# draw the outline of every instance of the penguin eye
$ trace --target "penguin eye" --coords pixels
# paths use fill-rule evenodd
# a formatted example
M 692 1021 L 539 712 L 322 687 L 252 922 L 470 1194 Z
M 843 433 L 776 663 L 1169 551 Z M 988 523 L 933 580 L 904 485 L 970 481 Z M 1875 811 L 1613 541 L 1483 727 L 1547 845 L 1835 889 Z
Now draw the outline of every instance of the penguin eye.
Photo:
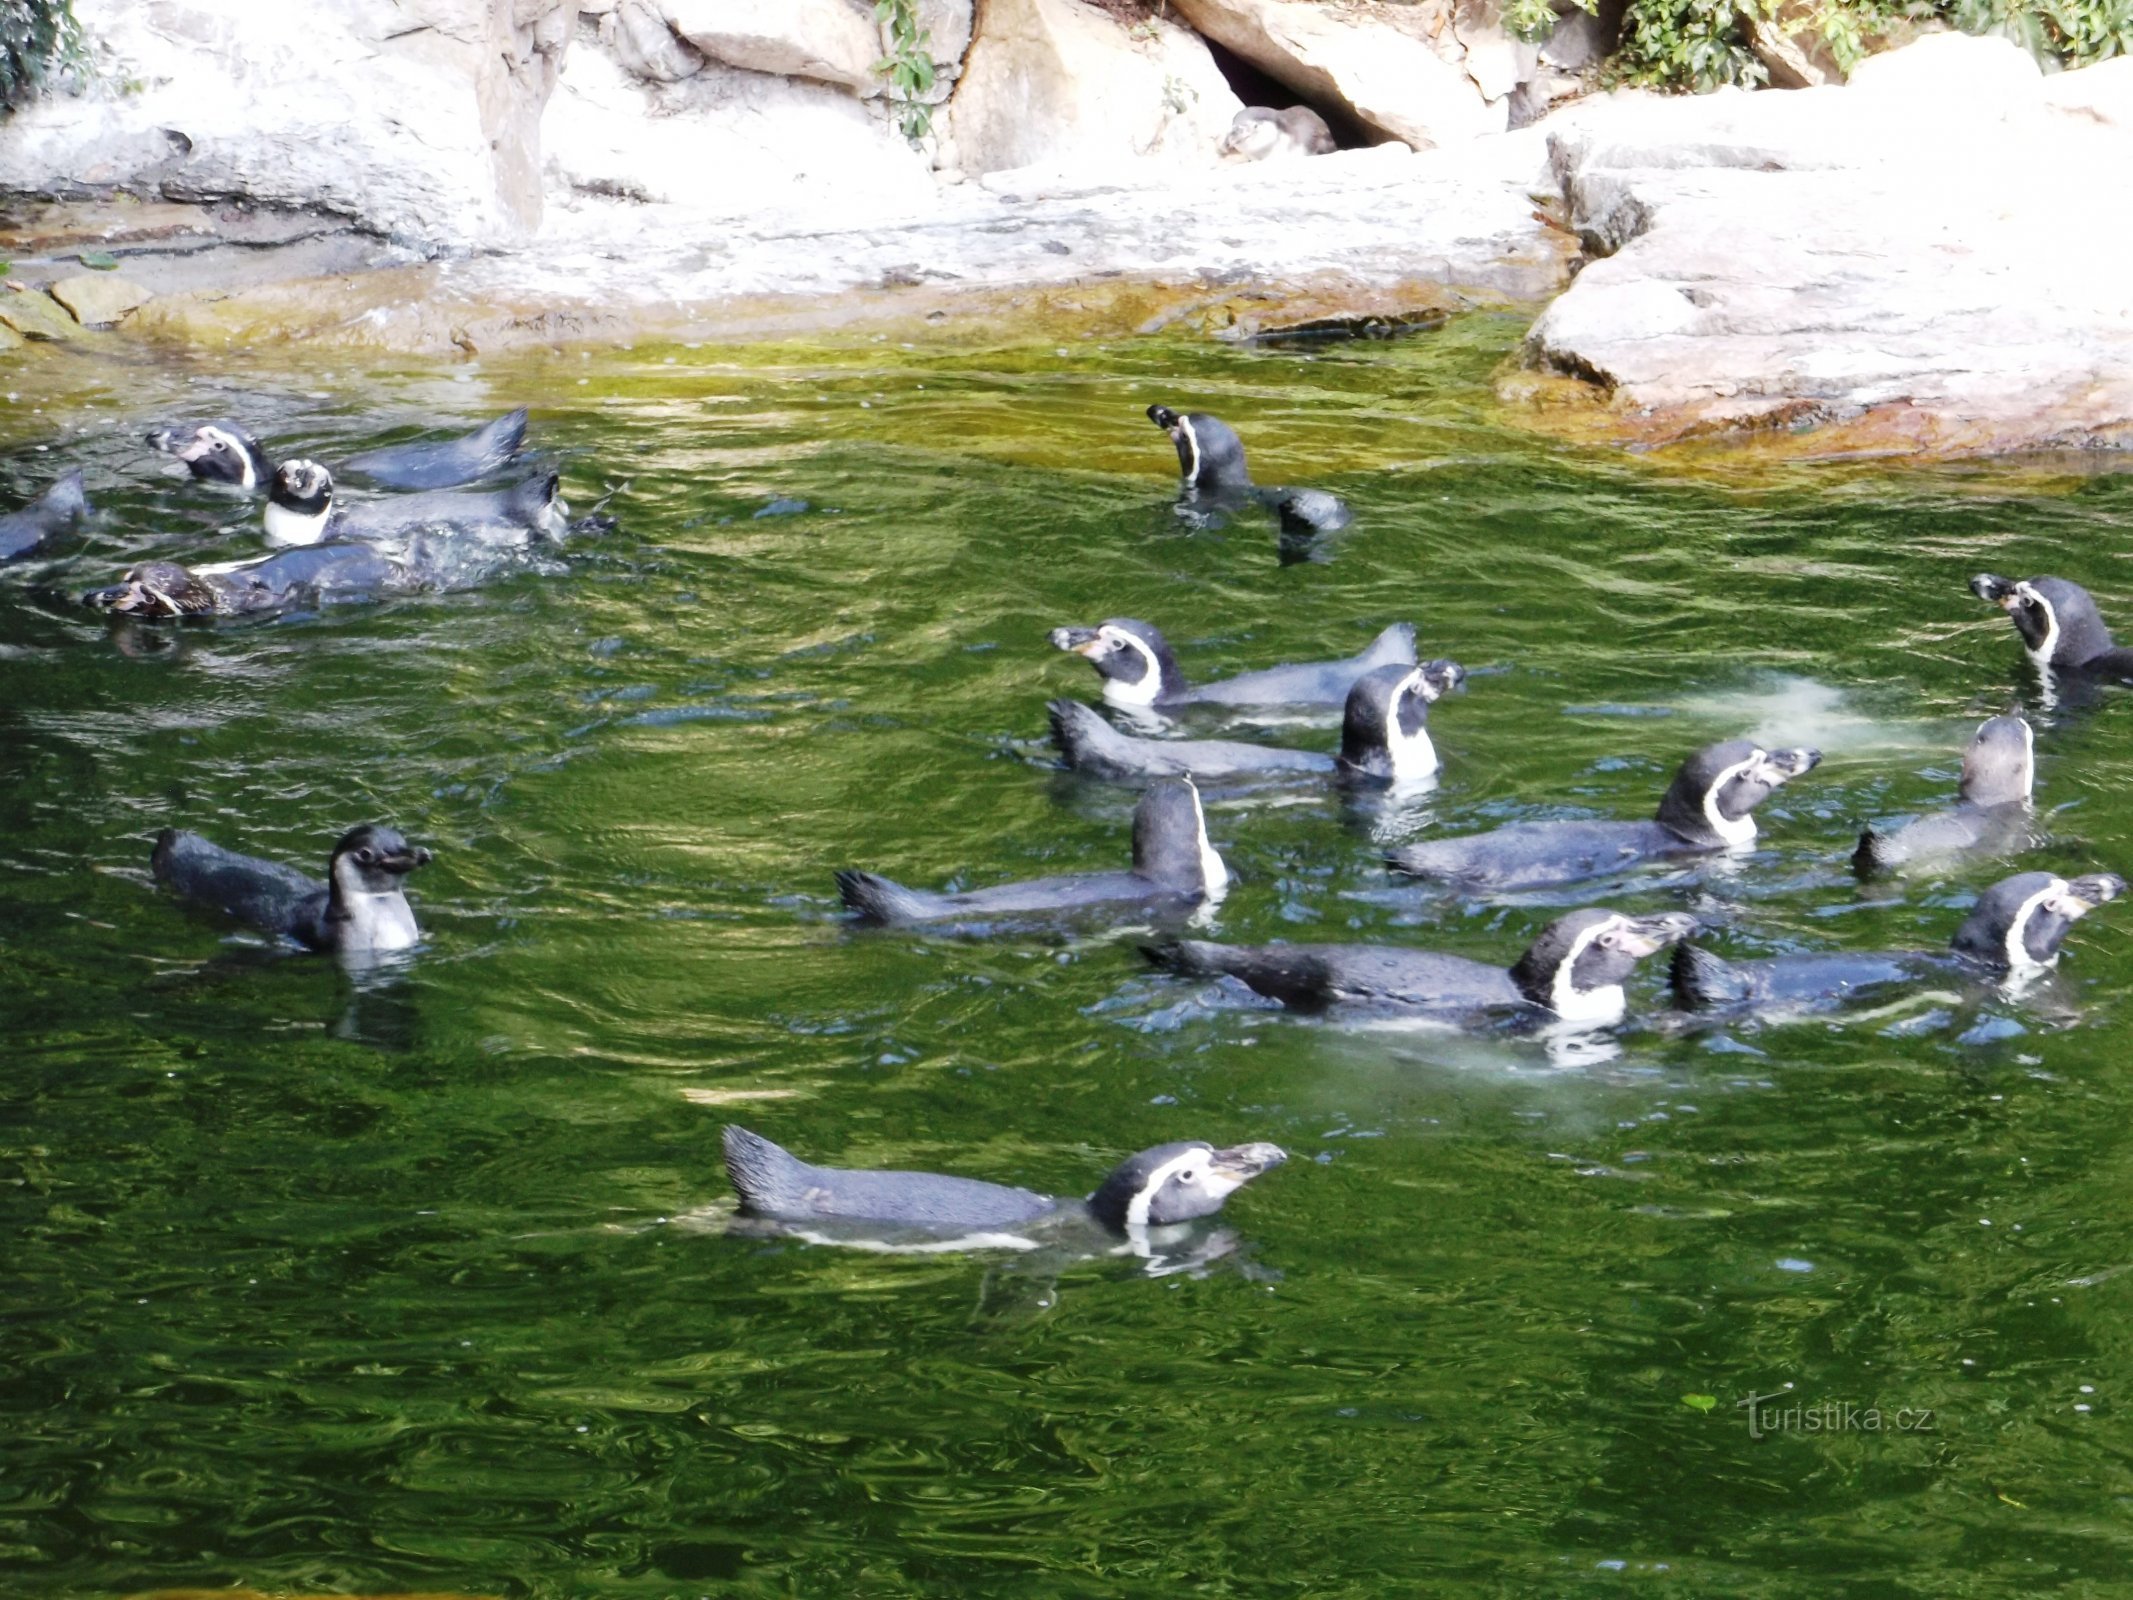
M 1189 1169 L 1179 1174 L 1178 1182 L 1189 1184 L 1197 1180 L 1197 1172 Z
M 355 859 L 358 863 L 366 866 L 374 864 L 376 860 L 376 852 L 368 847 L 363 847 L 354 852 Z

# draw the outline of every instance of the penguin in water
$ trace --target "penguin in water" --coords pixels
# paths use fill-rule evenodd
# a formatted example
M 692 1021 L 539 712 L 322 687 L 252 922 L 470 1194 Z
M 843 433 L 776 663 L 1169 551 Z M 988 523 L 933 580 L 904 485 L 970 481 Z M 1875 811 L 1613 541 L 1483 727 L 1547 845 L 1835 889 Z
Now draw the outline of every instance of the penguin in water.
M 1501 1021 L 1550 1017 L 1580 1027 L 1604 1027 L 1621 1020 L 1627 1008 L 1623 985 L 1639 961 L 1696 930 L 1693 918 L 1679 912 L 1641 918 L 1590 907 L 1552 921 L 1509 969 L 1462 957 L 1408 948 L 1366 945 L 1301 945 L 1233 946 L 1190 940 L 1146 948 L 1151 961 L 1186 976 L 1236 978 L 1257 992 L 1296 1010 L 1428 1013 L 1433 1020 L 1475 1026 Z
M 1484 833 L 1410 845 L 1392 853 L 1387 861 L 1398 872 L 1447 882 L 1469 892 L 1529 889 L 1572 882 L 1620 871 L 1645 861 L 1701 855 L 1747 847 L 1758 835 L 1752 811 L 1780 786 L 1814 768 L 1820 752 L 1807 747 L 1769 751 L 1745 739 L 1708 745 L 1683 762 L 1651 822 L 1556 821 L 1515 824 Z
M 446 489 L 474 482 L 503 468 L 522 448 L 529 415 L 521 407 L 466 435 L 438 442 L 416 442 L 365 452 L 349 459 L 342 468 L 385 488 L 412 490 Z M 272 482 L 276 466 L 250 431 L 227 420 L 163 425 L 149 432 L 146 442 L 154 449 L 174 456 L 186 465 L 195 479 L 226 483 L 248 491 L 261 492 Z
M 1053 629 L 1048 637 L 1055 648 L 1084 656 L 1101 675 L 1105 702 L 1122 709 L 1167 711 L 1185 705 L 1342 707 L 1357 680 L 1380 666 L 1416 664 L 1413 625 L 1401 622 L 1387 627 L 1360 655 L 1339 661 L 1275 667 L 1204 685 L 1188 685 L 1164 636 L 1152 625 L 1131 619 L 1112 618 L 1093 628 L 1066 626 Z
M 15 560 L 35 554 L 51 536 L 71 530 L 94 511 L 84 494 L 82 472 L 76 468 L 59 477 L 38 499 L 16 511 L 0 515 L 0 561 Z
M 2117 647 L 2090 593 L 2079 585 L 2053 576 L 2016 580 L 1993 574 L 1978 574 L 1968 584 L 1975 596 L 2004 609 L 2022 639 L 2025 651 L 2048 693 L 2060 678 L 2092 682 L 2133 681 L 2133 650 Z
M 868 872 L 844 870 L 835 875 L 845 906 L 862 920 L 885 925 L 928 924 L 976 931 L 998 921 L 1056 917 L 1088 912 L 1127 916 L 1184 916 L 1205 901 L 1220 898 L 1228 886 L 1228 870 L 1208 839 L 1199 795 L 1189 778 L 1162 778 L 1151 784 L 1139 802 L 1134 817 L 1131 871 L 1057 876 L 956 893 L 915 890 Z
M 1298 554 L 1317 536 L 1345 529 L 1354 520 L 1346 504 L 1328 491 L 1305 488 L 1262 487 L 1251 481 L 1241 440 L 1230 426 L 1207 412 L 1181 413 L 1156 403 L 1147 407 L 1147 416 L 1170 436 L 1178 455 L 1181 476 L 1180 511 L 1192 517 L 1205 508 L 1219 513 L 1254 503 L 1274 510 L 1279 521 L 1286 559 Z
M 1215 1216 L 1235 1190 L 1287 1160 L 1280 1147 L 1263 1141 L 1219 1149 L 1203 1141 L 1172 1142 L 1145 1150 L 1119 1164 L 1086 1199 L 1058 1199 L 1017 1187 L 915 1171 L 838 1169 L 814 1166 L 749 1130 L 729 1124 L 722 1135 L 725 1164 L 743 1215 L 774 1223 L 804 1239 L 913 1249 L 1031 1249 L 1075 1232 L 1126 1236 Z
M 1731 963 L 1697 946 L 1682 945 L 1673 958 L 1671 980 L 1676 1005 L 1693 1012 L 1822 1011 L 1902 985 L 1952 977 L 1996 982 L 2029 980 L 2054 966 L 2075 920 L 2126 892 L 2126 880 L 2109 872 L 2065 879 L 2047 872 L 2029 872 L 2003 879 L 1985 892 L 1955 934 L 1948 955 L 1917 951 L 1802 954 Z
M 429 850 L 412 846 L 391 827 L 367 824 L 349 831 L 335 844 L 324 881 L 278 863 L 229 851 L 188 830 L 165 829 L 157 836 L 150 864 L 156 881 L 188 901 L 212 907 L 263 932 L 292 940 L 310 950 L 355 955 L 383 954 L 412 947 L 422 937 L 404 893 L 404 877 L 433 859 Z
M 534 476 L 497 492 L 429 491 L 352 504 L 337 502 L 332 474 L 316 462 L 301 459 L 282 463 L 272 476 L 263 519 L 268 545 L 278 548 L 318 544 L 328 539 L 388 543 L 422 529 L 502 543 L 525 543 L 531 534 L 559 541 L 568 532 L 568 508 L 559 495 L 559 475 Z
M 2004 853 L 2026 843 L 2034 778 L 2034 734 L 2027 720 L 2012 712 L 1981 723 L 1966 750 L 1955 809 L 1920 817 L 1884 834 L 1869 826 L 1862 834 L 1851 861 L 1858 876 L 1867 877 L 1923 864 L 1937 865 L 1964 853 Z
M 1440 763 L 1427 729 L 1428 705 L 1463 684 L 1466 672 L 1456 661 L 1438 660 L 1417 666 L 1387 665 L 1365 674 L 1351 687 L 1344 708 L 1342 746 L 1338 756 L 1234 741 L 1144 739 L 1121 733 L 1093 708 L 1072 700 L 1049 703 L 1052 737 L 1070 770 L 1109 782 L 1139 783 L 1156 776 L 1189 776 L 1205 782 L 1295 773 L 1334 774 L 1357 781 L 1407 785 L 1434 776 Z

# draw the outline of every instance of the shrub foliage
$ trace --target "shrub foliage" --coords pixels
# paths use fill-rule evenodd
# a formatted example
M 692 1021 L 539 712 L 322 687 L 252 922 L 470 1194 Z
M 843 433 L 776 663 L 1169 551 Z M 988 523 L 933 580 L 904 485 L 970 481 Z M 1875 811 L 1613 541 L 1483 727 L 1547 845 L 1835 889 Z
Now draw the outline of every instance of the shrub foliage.
M 37 91 L 54 65 L 75 55 L 79 49 L 79 36 L 69 0 L 0 0 L 0 115 L 12 110 Z

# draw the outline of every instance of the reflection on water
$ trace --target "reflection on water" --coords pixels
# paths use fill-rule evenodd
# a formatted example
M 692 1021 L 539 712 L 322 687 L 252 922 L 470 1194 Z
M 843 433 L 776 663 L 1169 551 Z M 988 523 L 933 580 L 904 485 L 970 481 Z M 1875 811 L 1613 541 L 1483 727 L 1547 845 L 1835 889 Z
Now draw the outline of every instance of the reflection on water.
M 2017 642 L 1964 588 L 1981 567 L 2062 573 L 2133 616 L 2116 561 L 2127 484 L 1864 465 L 1735 477 L 1534 445 L 1489 420 L 1489 376 L 1523 326 L 1482 317 L 1401 343 L 1274 352 L 1152 341 L 1071 349 L 654 350 L 374 371 L 277 368 L 273 352 L 119 370 L 28 364 L 0 424 L 0 505 L 78 461 L 101 515 L 54 557 L 0 573 L 0 1016 L 0 1218 L 11 1241 L 0 1571 L 32 1600 L 174 1587 L 527 1595 L 1381 1593 L 1386 1585 L 1549 1594 L 1633 1573 L 1693 1593 L 2109 1589 L 2124 1573 L 2107 1521 L 2133 1484 L 2108 1422 L 2129 1380 L 2125 908 L 2087 918 L 2050 982 L 2016 995 L 1936 986 L 1796 1025 L 1681 1025 L 1648 962 L 1622 1028 L 1555 1039 L 1306 1020 L 1147 971 L 1131 937 L 1022 928 L 982 941 L 845 930 L 830 873 L 857 864 L 927 887 L 1117 868 L 1135 795 L 1049 770 L 1044 702 L 1096 688 L 1044 635 L 1065 618 L 1154 619 L 1199 678 L 1348 653 L 1397 619 L 1476 675 L 1429 723 L 1443 772 L 1422 795 L 1287 782 L 1210 794 L 1210 829 L 1237 882 L 1206 920 L 1216 939 L 1411 943 L 1509 963 L 1567 903 L 1693 912 L 1730 951 L 1942 949 L 1996 861 L 1862 890 L 1847 863 L 1863 821 L 1943 806 L 1978 718 L 2036 698 Z M 524 400 L 575 504 L 613 491 L 617 532 L 569 551 L 566 574 L 239 626 L 111 628 L 67 598 L 140 559 L 227 560 L 256 550 L 255 507 L 167 477 L 137 441 L 162 416 L 239 415 L 281 452 L 339 460 L 407 424 L 464 427 Z M 1293 1160 L 1185 1243 L 1121 1255 L 882 1255 L 661 1223 L 725 1207 L 717 1130 L 737 1103 L 764 1133 L 842 1165 L 949 1171 L 1071 1195 L 1123 1154 L 1174 1137 L 1275 1139 Z M 1527 897 L 1423 897 L 1384 871 L 1386 845 L 1553 816 L 1647 817 L 1686 750 L 1732 735 L 1820 746 L 1831 759 L 1764 805 L 1752 855 Z M 427 943 L 386 973 L 246 949 L 148 884 L 148 841 L 177 824 L 292 862 L 368 818 L 438 847 L 415 896 Z M 1337 491 L 1356 519 L 1312 560 L 1285 565 L 1271 518 L 1180 529 L 1174 453 L 1142 408 L 1186 393 L 1244 433 L 1258 479 Z M 2128 704 L 2110 692 L 2039 727 L 2040 868 L 2124 871 L 2133 830 Z M 1804 1397 L 1936 1408 L 1936 1438 L 1748 1437 L 1732 1404 L 1789 1382 Z M 1195 716 L 1170 731 L 1335 748 L 1335 722 Z

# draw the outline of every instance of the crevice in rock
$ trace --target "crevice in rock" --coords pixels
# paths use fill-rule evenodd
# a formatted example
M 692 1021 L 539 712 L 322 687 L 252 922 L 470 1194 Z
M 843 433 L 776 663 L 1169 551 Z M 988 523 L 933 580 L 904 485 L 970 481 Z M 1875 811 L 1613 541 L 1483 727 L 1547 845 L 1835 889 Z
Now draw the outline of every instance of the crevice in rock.
M 1228 86 L 1246 106 L 1258 106 L 1278 110 L 1303 104 L 1323 118 L 1340 149 L 1366 148 L 1381 142 L 1383 136 L 1361 124 L 1342 103 L 1305 96 L 1216 40 L 1202 35 L 1202 40 Z

